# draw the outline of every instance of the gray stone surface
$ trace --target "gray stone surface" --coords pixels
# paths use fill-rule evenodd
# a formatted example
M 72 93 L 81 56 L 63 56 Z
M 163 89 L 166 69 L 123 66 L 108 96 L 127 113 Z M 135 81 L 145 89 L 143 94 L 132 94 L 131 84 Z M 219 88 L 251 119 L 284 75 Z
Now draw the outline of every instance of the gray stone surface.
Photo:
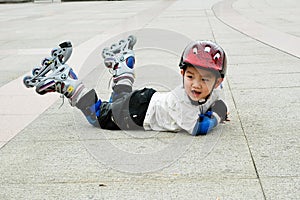
M 61 40 L 71 40 L 76 48 L 97 37 L 103 38 L 103 43 L 91 45 L 91 53 L 84 62 L 79 74 L 89 88 L 94 87 L 102 99 L 107 99 L 111 93 L 108 84 L 111 76 L 101 63 L 100 51 L 103 47 L 127 32 L 136 34 L 140 39 L 136 47 L 137 69 L 136 89 L 147 85 L 156 87 L 162 91 L 167 91 L 181 82 L 178 65 L 181 50 L 189 39 L 211 39 L 221 44 L 228 54 L 228 75 L 224 83 L 226 100 L 230 110 L 230 122 L 221 125 L 210 134 L 202 137 L 192 137 L 186 133 L 130 131 L 112 131 L 93 128 L 86 121 L 80 111 L 69 106 L 67 100 L 61 108 L 62 99 L 58 100 L 8 142 L 1 135 L 0 144 L 0 199 L 220 199 L 299 199 L 299 186 L 299 124 L 300 103 L 299 98 L 299 58 L 285 53 L 265 43 L 231 28 L 218 19 L 218 13 L 211 8 L 221 1 L 178 0 L 176 1 L 121 1 L 32 4 L 4 4 L 0 6 L 0 39 L 0 87 L 29 71 Z M 283 6 L 282 1 L 237 0 L 227 2 L 241 15 L 254 22 L 299 37 L 299 19 L 296 0 L 288 0 Z M 7 106 L 1 110 L 2 115 L 6 115 L 5 123 L 14 123 L 21 127 L 21 122 L 12 121 L 14 117 L 10 112 L 23 117 L 31 110 L 31 105 L 19 110 L 10 105 L 19 104 L 17 91 L 14 96 L 1 95 Z M 264 17 L 260 17 L 263 9 Z
M 263 187 L 265 188 L 265 192 L 267 199 L 298 199 L 299 197 L 299 191 L 300 187 L 299 182 L 300 184 L 299 176 L 297 177 L 292 177 L 288 178 L 280 177 L 271 177 L 261 178 Z

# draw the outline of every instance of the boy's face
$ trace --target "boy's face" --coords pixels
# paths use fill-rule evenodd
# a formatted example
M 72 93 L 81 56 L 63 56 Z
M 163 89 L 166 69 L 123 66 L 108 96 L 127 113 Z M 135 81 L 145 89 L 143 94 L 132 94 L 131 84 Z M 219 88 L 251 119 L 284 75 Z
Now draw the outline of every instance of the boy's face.
M 184 81 L 184 88 L 187 94 L 193 101 L 197 101 L 205 99 L 211 92 L 213 89 L 218 87 L 221 83 L 223 79 L 219 77 L 216 81 L 216 76 L 211 72 L 206 70 L 192 67 L 188 66 L 184 74 L 183 70 L 182 73 Z

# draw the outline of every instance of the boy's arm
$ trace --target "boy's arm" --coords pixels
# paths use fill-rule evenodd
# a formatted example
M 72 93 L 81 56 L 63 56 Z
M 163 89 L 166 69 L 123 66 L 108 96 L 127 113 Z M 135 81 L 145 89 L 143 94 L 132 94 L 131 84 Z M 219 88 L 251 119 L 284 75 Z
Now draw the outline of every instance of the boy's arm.
M 200 114 L 198 119 L 193 130 L 192 135 L 196 136 L 199 135 L 205 135 L 209 132 L 216 126 L 217 126 L 219 122 L 222 122 L 226 120 L 227 116 L 227 107 L 223 101 L 221 100 L 219 100 L 215 102 L 208 111 L 204 114 Z

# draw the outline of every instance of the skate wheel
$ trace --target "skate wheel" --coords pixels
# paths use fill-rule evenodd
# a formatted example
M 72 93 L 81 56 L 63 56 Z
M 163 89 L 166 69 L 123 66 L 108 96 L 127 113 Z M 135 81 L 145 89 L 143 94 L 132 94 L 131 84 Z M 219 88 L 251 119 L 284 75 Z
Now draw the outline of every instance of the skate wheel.
M 52 57 L 56 57 L 59 53 L 60 48 L 59 50 L 59 48 L 54 48 L 53 50 L 52 48 L 51 55 Z
M 102 56 L 103 58 L 107 57 L 109 50 L 109 48 L 104 48 L 102 51 Z
M 110 62 L 104 62 L 105 66 L 108 68 L 112 68 L 112 63 Z
M 135 36 L 134 35 L 130 35 L 129 37 L 128 35 L 128 39 L 129 43 L 128 48 L 132 50 L 134 45 L 135 45 L 137 40 Z
M 111 49 L 115 49 L 117 46 L 117 44 L 112 44 L 110 48 Z
M 32 81 L 32 76 L 25 76 L 23 79 L 23 81 L 24 85 L 28 88 L 33 87 L 32 83 L 31 85 Z
M 126 43 L 126 41 L 124 40 L 120 40 L 119 43 L 120 46 Z
M 38 75 L 41 68 L 39 67 L 37 67 L 32 70 L 32 75 L 34 76 Z
M 41 61 L 41 65 L 44 66 L 48 66 L 51 59 L 52 58 L 47 58 L 49 57 L 45 58 Z
M 106 58 L 104 61 L 105 66 L 108 68 L 112 68 L 113 64 L 114 66 L 115 60 L 112 58 Z

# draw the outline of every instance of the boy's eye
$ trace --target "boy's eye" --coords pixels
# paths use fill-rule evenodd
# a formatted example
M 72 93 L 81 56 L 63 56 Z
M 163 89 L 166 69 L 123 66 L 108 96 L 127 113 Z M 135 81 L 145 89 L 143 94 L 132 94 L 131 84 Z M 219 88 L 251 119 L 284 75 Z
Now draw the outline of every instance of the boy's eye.
M 207 82 L 211 81 L 210 80 L 206 78 L 203 78 L 202 81 Z
M 190 79 L 192 79 L 194 77 L 190 75 L 186 76 Z

